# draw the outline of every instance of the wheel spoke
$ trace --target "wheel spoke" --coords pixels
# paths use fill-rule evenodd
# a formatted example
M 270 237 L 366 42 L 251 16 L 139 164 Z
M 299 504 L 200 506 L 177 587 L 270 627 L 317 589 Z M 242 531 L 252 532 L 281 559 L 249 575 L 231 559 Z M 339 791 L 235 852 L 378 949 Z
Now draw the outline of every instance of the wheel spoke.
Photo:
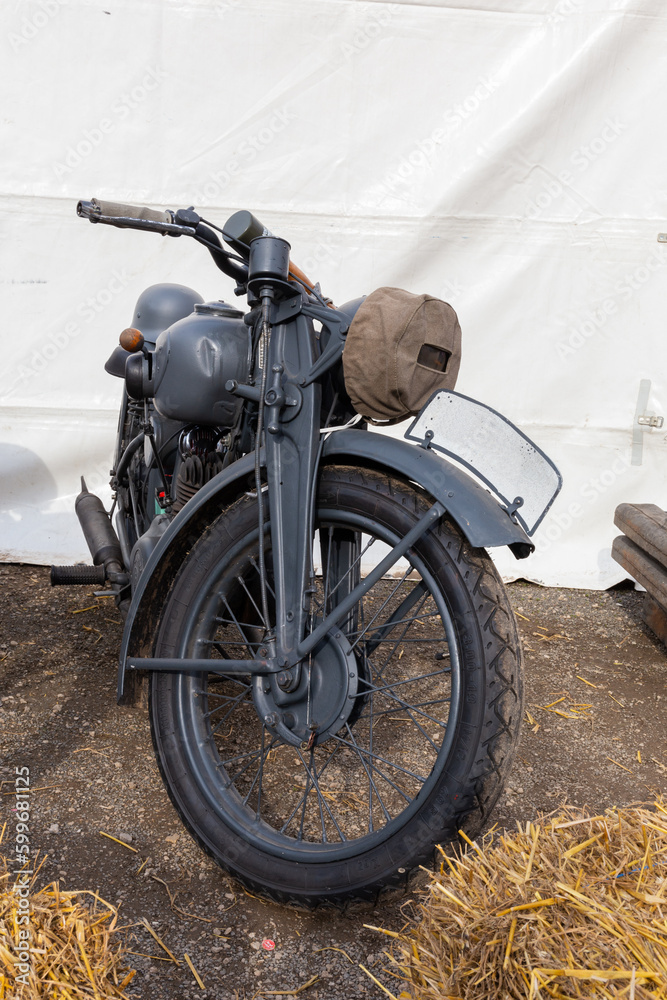
M 248 753 L 239 755 L 231 758 L 227 761 L 215 765 L 219 768 L 226 766 L 227 763 L 230 763 L 236 760 L 248 759 L 243 768 L 232 776 L 227 776 L 226 788 L 228 788 L 235 784 L 239 777 L 241 777 L 252 764 L 253 760 L 258 757 L 261 751 L 259 749 Z
M 222 648 L 219 640 L 213 639 L 199 639 L 197 644 L 205 645 L 209 645 L 217 649 L 219 652 Z M 246 648 L 250 645 L 262 645 L 259 642 L 255 643 L 225 640 L 225 646 L 243 647 Z
M 266 732 L 264 724 L 262 727 L 262 740 L 260 764 L 258 771 L 259 780 L 258 789 L 258 793 L 256 809 L 256 819 L 260 821 L 261 809 L 262 781 L 264 763 L 266 758 L 264 750 L 265 744 L 265 738 Z M 247 802 L 253 787 L 256 779 L 254 779 L 250 789 L 244 801 L 244 805 Z M 271 746 L 269 750 L 270 753 Z
M 297 747 L 297 752 L 306 771 L 308 776 L 312 783 L 317 793 L 320 804 L 320 811 L 323 804 L 342 841 L 347 839 L 342 832 L 327 803 L 319 788 L 316 769 L 313 765 L 312 770 L 306 762 L 300 749 Z M 313 761 L 313 754 L 311 750 L 311 764 Z
M 391 692 L 391 685 L 380 689 L 385 696 L 395 701 L 405 710 L 415 709 L 417 707 L 405 701 Z M 423 717 L 436 724 L 444 730 L 448 724 L 445 720 L 444 722 L 421 710 L 417 709 L 418 714 L 422 715 Z M 409 683 L 412 681 L 405 681 L 401 682 L 397 682 L 396 687 L 398 684 Z M 373 690 L 372 684 L 369 689 Z
M 363 557 L 376 541 L 377 539 L 371 537 L 367 543 L 350 566 L 346 572 L 332 589 L 329 596 L 332 597 L 339 588 L 341 586 L 346 582 L 350 575 L 361 563 Z
M 321 828 L 322 830 L 322 842 L 326 843 L 328 838 L 327 837 L 323 808 L 322 807 L 323 797 L 319 790 L 319 786 L 316 782 L 317 777 L 315 768 L 314 767 L 314 751 L 311 749 L 310 758 L 310 768 L 314 773 L 314 786 L 316 789 L 318 796 L 318 804 Z
M 216 724 L 214 728 L 211 729 L 211 735 L 215 735 L 221 726 L 235 710 L 245 697 L 246 692 L 241 692 L 237 697 L 228 699 L 232 704 L 232 706 Z M 221 710 L 224 706 L 218 706 L 210 712 L 205 714 L 204 718 L 208 718 L 217 711 Z
M 379 804 L 384 814 L 387 821 L 390 821 L 391 817 L 383 802 L 372 776 L 372 765 L 367 765 L 364 760 L 363 755 L 359 754 L 359 759 L 369 779 L 369 832 L 373 831 L 372 806 L 372 797 L 371 788 L 375 793 Z M 345 727 L 348 733 L 350 740 L 354 745 L 356 750 L 358 747 L 357 742 L 347 722 Z
M 283 824 L 280 830 L 281 833 L 285 832 L 288 828 L 291 821 L 301 806 L 304 798 L 300 798 L 285 822 Z M 319 772 L 321 776 L 331 760 L 338 751 L 339 750 L 338 746 L 334 746 L 333 750 L 330 751 L 328 756 L 321 768 Z
M 251 556 L 249 561 L 257 573 L 258 577 L 260 577 L 260 570 L 255 558 Z M 267 574 L 267 579 L 266 584 L 267 590 L 275 600 L 275 590 L 271 587 Z
M 405 624 L 400 636 L 395 639 L 394 644 L 387 654 L 384 662 L 376 674 L 378 680 L 382 678 L 386 668 L 391 660 L 394 654 L 412 626 L 413 620 Z M 421 601 L 420 607 L 423 607 L 428 597 L 428 593 L 426 593 Z
M 272 749 L 277 745 L 279 741 L 277 737 L 273 737 L 267 749 L 265 751 L 265 742 L 266 728 L 262 725 L 262 741 L 259 755 L 260 757 L 258 770 L 253 780 L 243 801 L 245 806 L 247 805 L 255 785 L 259 780 L 256 810 L 256 820 L 260 819 L 261 800 L 262 788 L 262 779 L 264 764 Z
M 375 772 L 381 776 L 383 780 L 399 793 L 406 802 L 411 802 L 412 798 L 403 791 L 391 778 L 387 776 L 385 772 L 375 764 L 374 767 Z M 351 744 L 340 736 L 336 735 L 334 739 L 347 747 L 352 746 L 356 751 L 361 761 L 362 756 L 367 756 L 368 752 L 363 750 L 363 748 Z M 398 770 L 404 770 L 399 767 Z M 404 772 L 409 774 L 411 772 Z M 390 766 L 394 766 L 392 763 Z
M 447 641 L 442 637 L 436 637 L 434 638 L 403 638 L 400 640 L 400 644 L 418 644 L 422 645 L 431 644 L 442 644 Z M 375 645 L 379 646 L 383 644 L 394 643 L 395 639 L 380 639 Z M 443 658 L 449 657 L 449 653 L 443 653 Z
M 405 774 L 423 784 L 426 780 L 426 777 L 417 774 L 377 754 L 372 753 L 358 745 L 355 745 L 344 739 L 337 734 L 332 736 L 332 738 L 347 747 L 354 750 L 358 753 L 376 760 Z
M 425 624 L 425 619 L 432 618 L 439 618 L 440 616 L 439 612 L 435 611 L 436 612 L 421 613 L 420 615 L 405 619 L 400 620 L 393 622 L 393 627 L 406 623 L 404 622 L 412 623 L 416 622 L 421 624 Z M 363 634 L 368 630 L 368 625 L 366 627 L 350 634 L 349 638 L 352 638 L 352 635 L 357 635 L 359 639 L 363 638 Z M 445 641 L 441 638 L 439 639 L 423 640 L 432 642 L 437 641 Z
M 240 623 L 237 619 L 227 599 L 227 597 L 221 594 L 220 596 L 226 608 L 228 613 L 231 617 L 231 622 L 225 622 L 228 624 L 233 624 L 236 628 L 241 638 L 245 644 L 251 657 L 254 655 L 251 648 L 252 644 L 243 630 L 245 628 L 254 629 L 258 626 L 245 623 Z M 226 621 L 217 616 L 215 620 L 221 623 Z
M 222 675 L 214 674 L 209 679 L 210 684 L 211 679 L 219 681 L 222 679 L 227 684 L 235 684 L 240 685 L 245 689 L 246 693 L 250 691 L 250 684 L 242 679 L 242 677 L 237 675 Z M 210 688 L 205 689 L 199 688 L 194 688 L 193 693 L 210 698 L 212 697 L 225 700 L 229 700 L 229 696 L 221 694 Z
M 258 627 L 257 623 L 242 622 L 238 620 L 229 606 L 225 597 L 221 595 L 221 598 L 227 607 L 231 618 L 224 618 L 221 616 L 216 615 L 213 620 L 219 624 L 228 625 L 234 625 L 239 630 L 240 634 L 245 638 L 242 628 L 255 629 Z
M 259 619 L 263 624 L 264 629 L 268 631 L 269 623 L 265 619 L 250 591 L 245 581 L 241 575 L 238 575 L 236 579 L 250 601 L 257 613 Z M 255 624 L 254 628 L 258 628 Z
M 401 617 L 411 610 L 421 597 L 424 595 L 424 602 L 429 594 L 423 580 L 418 582 L 411 591 L 382 626 L 377 630 L 368 642 L 366 648 L 367 655 L 371 656 L 378 644 L 384 640 L 386 635 L 398 624 Z
M 261 753 L 261 749 L 254 751 L 252 755 L 249 755 L 250 758 L 245 765 L 230 778 L 228 780 L 230 785 L 235 785 L 238 781 L 247 771 L 252 766 L 254 759 L 259 757 Z
M 450 668 L 441 668 L 439 670 L 407 678 L 382 685 L 377 685 L 367 681 L 363 681 L 368 685 L 368 690 L 377 693 L 381 693 L 403 685 L 415 683 L 422 680 L 427 680 L 450 672 Z
M 398 713 L 406 710 L 399 704 L 398 707 L 379 711 L 374 711 L 372 717 L 374 720 L 382 717 L 394 716 Z M 450 702 L 452 698 L 446 698 L 429 700 L 424 702 L 412 703 L 409 708 L 414 709 L 430 705 L 446 703 Z M 365 714 L 365 708 L 359 718 L 362 719 L 369 719 L 370 715 Z M 402 721 L 414 721 L 406 719 Z
M 297 840 L 303 840 L 304 828 L 308 798 L 311 786 L 311 779 L 310 774 L 307 773 L 306 778 L 306 784 L 302 800 L 301 820 L 299 826 L 297 836 Z
M 369 800 L 368 804 L 369 812 L 369 830 L 372 830 L 373 825 L 372 818 L 372 796 L 373 780 L 372 775 L 373 763 L 372 756 L 367 767 L 363 757 L 360 753 L 359 759 L 363 767 L 368 771 L 369 785 L 369 790 L 368 794 Z M 371 720 L 369 732 L 369 749 L 372 755 L 373 747 L 374 728 L 373 723 L 373 703 L 374 693 L 371 691 L 368 702 Z M 351 738 L 358 752 L 358 745 L 353 736 Z M 349 727 L 346 723 L 346 728 L 349 733 Z
M 364 630 L 359 634 L 352 647 L 353 648 L 360 642 L 364 635 L 371 627 L 373 623 L 379 616 L 406 580 L 408 575 L 412 572 L 412 567 L 409 566 L 403 577 L 399 579 L 394 588 L 382 602 L 380 606 L 375 612 Z
M 226 766 L 239 760 L 246 759 L 252 757 L 257 757 L 260 752 L 259 748 L 256 750 L 244 752 L 225 759 L 216 764 L 216 767 L 221 768 Z

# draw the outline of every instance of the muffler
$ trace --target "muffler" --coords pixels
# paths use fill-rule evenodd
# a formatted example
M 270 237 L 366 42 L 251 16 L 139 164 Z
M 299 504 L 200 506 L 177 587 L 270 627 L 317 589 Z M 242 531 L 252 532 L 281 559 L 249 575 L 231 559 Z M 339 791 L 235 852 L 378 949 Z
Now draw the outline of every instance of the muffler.
M 109 517 L 100 498 L 88 491 L 84 477 L 81 477 L 81 491 L 75 502 L 75 510 L 93 560 L 93 566 L 51 566 L 51 586 L 76 584 L 80 585 L 103 584 L 106 580 L 124 587 L 130 579 L 124 569 L 120 543 Z

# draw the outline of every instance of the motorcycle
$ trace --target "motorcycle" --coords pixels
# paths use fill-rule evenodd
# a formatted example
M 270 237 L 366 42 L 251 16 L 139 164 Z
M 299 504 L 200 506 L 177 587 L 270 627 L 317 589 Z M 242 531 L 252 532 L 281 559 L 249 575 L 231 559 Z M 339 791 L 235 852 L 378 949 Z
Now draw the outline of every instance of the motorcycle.
M 256 895 L 306 907 L 375 899 L 381 890 L 405 884 L 410 871 L 433 860 L 435 847 L 479 834 L 503 788 L 519 738 L 523 699 L 521 647 L 508 596 L 486 548 L 507 545 L 519 560 L 534 551 L 531 537 L 561 487 L 557 468 L 525 435 L 496 411 L 447 387 L 431 392 L 402 439 L 368 432 L 368 421 L 353 404 L 344 352 L 359 328 L 359 317 L 373 321 L 372 295 L 337 307 L 289 259 L 289 243 L 273 235 L 248 212 L 236 212 L 221 229 L 190 208 L 165 212 L 94 200 L 77 204 L 78 215 L 92 222 L 195 239 L 248 300 L 247 312 L 172 283 L 145 290 L 105 369 L 125 382 L 111 483 L 114 499 L 111 514 L 83 483 L 75 508 L 92 555 L 92 566 L 52 567 L 52 583 L 110 585 L 125 619 L 118 677 L 118 701 L 135 703 L 146 689 L 153 743 L 163 780 L 183 823 L 205 851 Z M 445 371 L 448 352 L 427 344 L 421 347 L 414 377 Z M 372 381 L 383 367 L 380 354 L 367 358 Z

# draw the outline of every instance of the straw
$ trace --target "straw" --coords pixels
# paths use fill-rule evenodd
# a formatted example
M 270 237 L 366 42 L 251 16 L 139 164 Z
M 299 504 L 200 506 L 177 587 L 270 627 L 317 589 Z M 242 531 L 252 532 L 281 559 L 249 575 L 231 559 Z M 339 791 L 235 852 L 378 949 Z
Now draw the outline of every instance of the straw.
M 190 969 L 200 989 L 205 990 L 205 986 L 193 964 L 192 961 L 187 953 L 184 953 L 184 957 L 186 962 Z
M 115 1000 L 128 997 L 123 991 L 136 973 L 125 965 L 125 944 L 117 930 L 118 910 L 95 893 L 87 891 L 61 891 L 56 881 L 38 889 L 35 883 L 42 864 L 33 864 L 34 871 L 28 884 L 28 910 L 19 906 L 20 897 L 13 889 L 16 877 L 6 858 L 0 855 L 0 996 L 19 996 L 27 1000 L 44 997 L 54 1000 Z M 27 949 L 29 953 L 29 962 L 21 962 Z M 26 939 L 19 933 L 27 929 L 30 933 Z M 28 913 L 28 924 L 23 918 Z
M 392 971 L 402 982 L 404 995 L 419 1000 L 461 1000 L 611 998 L 667 1000 L 667 810 L 661 797 L 650 805 L 607 810 L 604 815 L 586 816 L 572 807 L 525 825 L 517 824 L 517 831 L 487 836 L 475 844 L 461 832 L 468 845 L 457 858 L 443 858 L 419 904 L 419 923 L 402 933 L 382 931 L 393 938 Z

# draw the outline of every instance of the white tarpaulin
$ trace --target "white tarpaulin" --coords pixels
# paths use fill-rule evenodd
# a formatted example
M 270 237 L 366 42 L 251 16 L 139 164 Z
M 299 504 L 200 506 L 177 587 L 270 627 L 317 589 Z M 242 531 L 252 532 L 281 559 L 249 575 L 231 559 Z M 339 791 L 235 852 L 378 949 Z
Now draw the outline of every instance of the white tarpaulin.
M 217 222 L 245 207 L 292 244 L 292 256 L 338 303 L 387 284 L 440 296 L 456 307 L 463 331 L 463 359 L 457 389 L 503 412 L 551 456 L 564 476 L 564 489 L 536 536 L 539 552 L 525 563 L 500 553 L 502 571 L 556 586 L 607 587 L 626 575 L 610 558 L 614 507 L 619 501 L 666 503 L 665 431 L 636 423 L 642 412 L 662 414 L 667 406 L 663 341 L 667 303 L 667 251 L 656 238 L 667 227 L 664 53 L 667 48 L 667 10 L 660 0 L 492 0 L 368 3 L 351 0 L 24 0 L 0 6 L 2 117 L 0 277 L 3 315 L 0 429 L 0 558 L 34 563 L 88 559 L 73 507 L 81 473 L 105 499 L 121 385 L 102 369 L 144 286 L 167 279 L 194 286 L 207 298 L 233 298 L 231 284 L 193 242 L 91 225 L 75 217 L 76 199 L 96 197 L 163 208 L 194 205 Z M 637 411 L 640 383 L 649 381 L 648 399 Z

